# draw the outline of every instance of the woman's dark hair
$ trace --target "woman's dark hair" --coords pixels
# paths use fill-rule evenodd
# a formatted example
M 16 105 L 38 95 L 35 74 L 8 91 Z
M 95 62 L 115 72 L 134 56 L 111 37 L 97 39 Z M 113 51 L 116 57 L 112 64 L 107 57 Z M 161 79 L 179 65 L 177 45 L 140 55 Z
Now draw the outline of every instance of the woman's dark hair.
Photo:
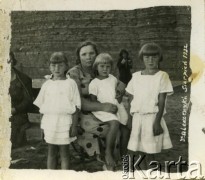
M 80 43 L 78 47 L 77 46 L 76 55 L 77 57 L 76 64 L 80 64 L 81 60 L 80 62 L 80 51 L 83 47 L 88 46 L 92 46 L 96 54 L 97 57 L 98 53 L 97 46 L 94 42 L 90 41 L 85 41 L 81 43 Z
M 142 60 L 143 60 L 143 55 L 159 55 L 159 61 L 160 63 L 163 59 L 162 51 L 160 46 L 157 44 L 153 42 L 148 42 L 150 43 L 145 43 L 141 48 L 139 52 L 139 59 Z
M 17 64 L 17 60 L 16 59 L 13 51 L 10 51 L 9 53 L 10 59 L 12 59 L 13 63 L 13 67 L 14 66 Z M 10 60 L 8 60 L 10 61 L 12 60 Z
M 125 49 L 121 49 L 120 53 L 119 54 L 119 58 L 122 59 L 123 59 L 123 53 L 127 54 L 127 58 L 129 59 L 129 54 L 127 50 Z

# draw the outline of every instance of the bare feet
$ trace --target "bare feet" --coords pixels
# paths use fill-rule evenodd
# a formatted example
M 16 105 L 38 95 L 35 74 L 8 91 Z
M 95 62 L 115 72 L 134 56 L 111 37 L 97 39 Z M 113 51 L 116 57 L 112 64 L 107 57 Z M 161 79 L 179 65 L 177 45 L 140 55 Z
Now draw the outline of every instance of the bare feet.
M 115 166 L 116 166 L 116 164 L 114 160 L 114 159 L 110 153 L 106 153 L 105 155 L 105 159 L 107 170 L 109 170 L 113 171 Z
M 105 163 L 105 160 L 104 162 L 99 154 L 97 154 L 96 158 L 98 162 Z
M 114 171 L 114 167 L 109 166 L 105 164 L 103 166 L 103 170 L 106 171 Z

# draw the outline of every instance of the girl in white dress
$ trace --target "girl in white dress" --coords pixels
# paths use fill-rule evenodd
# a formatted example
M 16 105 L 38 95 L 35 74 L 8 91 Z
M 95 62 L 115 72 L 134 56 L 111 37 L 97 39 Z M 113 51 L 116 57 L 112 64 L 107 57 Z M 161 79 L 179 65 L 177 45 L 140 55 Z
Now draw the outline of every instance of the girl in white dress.
M 41 128 L 44 130 L 45 140 L 48 144 L 48 148 L 47 169 L 56 169 L 58 160 L 57 159 L 59 152 L 61 160 L 61 169 L 69 169 L 69 144 L 76 139 L 77 132 L 78 118 L 78 111 L 81 107 L 81 103 L 77 85 L 74 80 L 73 80 L 68 77 L 66 79 L 66 73 L 68 69 L 67 60 L 66 56 L 61 52 L 56 52 L 51 55 L 49 67 L 52 74 L 52 78 L 48 80 L 43 84 L 38 96 L 34 102 L 40 109 L 40 111 L 43 115 L 41 122 Z
M 92 112 L 96 118 L 97 118 L 103 122 L 105 122 L 109 124 L 110 128 L 108 134 L 107 132 L 106 141 L 105 159 L 108 170 L 113 170 L 113 169 L 115 165 L 113 154 L 114 145 L 116 138 L 117 134 L 119 131 L 119 123 L 125 125 L 127 124 L 128 116 L 124 106 L 120 101 L 120 104 L 116 98 L 116 89 L 118 82 L 117 78 L 110 74 L 111 70 L 113 67 L 113 60 L 111 56 L 106 53 L 102 53 L 97 56 L 93 65 L 94 70 L 96 70 L 96 78 L 91 81 L 89 85 L 89 91 L 90 97 L 92 101 L 98 101 L 101 103 L 111 103 L 117 105 L 119 111 L 114 114 L 102 111 L 98 111 Z M 128 142 L 128 137 L 127 140 Z
M 134 73 L 131 80 L 128 84 L 126 91 L 129 97 L 130 107 L 129 107 L 131 116 L 128 121 L 128 126 L 131 127 L 131 133 L 128 145 L 128 149 L 133 160 L 134 153 L 138 159 L 140 154 L 142 156 L 146 155 L 144 160 L 142 161 L 141 166 L 142 169 L 147 169 L 149 161 L 154 159 L 154 154 L 160 153 L 162 149 L 168 149 L 172 147 L 172 145 L 169 134 L 163 115 L 165 114 L 165 110 L 166 96 L 172 94 L 173 90 L 171 82 L 167 73 L 163 71 L 159 70 L 159 64 L 162 60 L 162 55 L 161 48 L 157 44 L 153 43 L 148 43 L 143 45 L 139 53 L 140 58 L 143 62 L 145 66 L 144 70 Z

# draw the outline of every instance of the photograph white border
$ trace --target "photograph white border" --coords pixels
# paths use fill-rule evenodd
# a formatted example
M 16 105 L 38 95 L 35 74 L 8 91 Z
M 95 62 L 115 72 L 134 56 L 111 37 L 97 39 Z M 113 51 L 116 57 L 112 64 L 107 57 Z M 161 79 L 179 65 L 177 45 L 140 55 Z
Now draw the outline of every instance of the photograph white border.
M 8 94 L 8 88 L 10 84 L 10 68 L 7 62 L 9 52 L 11 36 L 11 31 L 10 12 L 13 11 L 24 11 L 22 10 L 31 11 L 40 11 L 61 10 L 65 11 L 84 10 L 130 10 L 158 6 L 191 6 L 191 47 L 190 49 L 191 65 L 192 72 L 196 74 L 196 79 L 192 85 L 192 89 L 191 96 L 195 97 L 198 96 L 205 102 L 205 93 L 197 94 L 199 90 L 205 88 L 205 81 L 200 81 L 200 79 L 204 78 L 205 48 L 205 4 L 204 0 L 158 0 L 154 1 L 144 0 L 86 0 L 38 0 L 34 1 L 28 0 L 0 0 L 0 80 L 1 84 L 0 89 L 0 168 L 1 166 L 0 174 L 0 179 L 58 179 L 71 178 L 80 179 L 97 179 L 95 178 L 104 179 L 122 179 L 122 172 L 113 173 L 115 172 L 102 172 L 92 173 L 68 171 L 30 170 L 14 170 L 8 169 L 10 162 L 11 145 L 10 142 L 10 124 L 8 120 L 10 115 L 10 98 Z M 205 116 L 200 115 L 198 111 L 192 110 L 190 115 L 189 138 L 189 161 L 200 161 L 202 169 L 202 174 L 205 174 L 205 134 L 194 131 L 200 126 L 200 122 L 205 124 Z M 173 179 L 178 178 L 176 174 L 172 176 Z M 203 109 L 203 101 L 199 105 Z M 195 101 L 192 106 L 194 106 L 197 101 Z M 201 119 L 199 123 L 197 122 Z

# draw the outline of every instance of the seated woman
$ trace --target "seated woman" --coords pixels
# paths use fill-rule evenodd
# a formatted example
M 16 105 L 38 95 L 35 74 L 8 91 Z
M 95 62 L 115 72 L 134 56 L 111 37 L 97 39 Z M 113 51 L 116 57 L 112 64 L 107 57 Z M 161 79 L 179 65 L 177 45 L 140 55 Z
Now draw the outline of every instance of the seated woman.
M 27 112 L 28 112 L 28 108 L 32 105 L 32 80 L 26 75 L 16 69 L 15 66 L 17 63 L 13 52 L 10 52 L 10 58 L 8 62 L 9 63 L 11 63 L 11 80 L 10 84 L 9 93 L 11 97 L 11 112 L 12 116 L 10 117 L 11 127 L 11 136 L 12 148 L 18 147 L 22 145 L 26 142 L 26 130 L 29 126 L 29 122 Z
M 80 126 L 84 131 L 78 138 L 79 145 L 83 147 L 90 157 L 91 156 L 96 155 L 100 155 L 99 139 L 105 138 L 109 130 L 109 126 L 108 123 L 103 122 L 96 118 L 91 112 L 96 111 L 102 111 L 109 112 L 115 114 L 117 111 L 117 106 L 113 104 L 109 103 L 92 102 L 89 97 L 88 87 L 91 81 L 95 78 L 95 74 L 92 67 L 96 57 L 98 53 L 96 45 L 93 42 L 87 41 L 81 44 L 78 48 L 76 54 L 77 52 L 77 63 L 79 64 L 69 70 L 68 73 L 70 77 L 74 79 L 78 85 L 81 96 L 82 105 L 81 109 L 82 109 L 79 122 Z M 127 141 L 129 137 L 129 130 L 122 134 L 128 136 Z M 128 147 L 124 147 L 125 149 Z M 124 89 L 121 90 L 124 91 Z

